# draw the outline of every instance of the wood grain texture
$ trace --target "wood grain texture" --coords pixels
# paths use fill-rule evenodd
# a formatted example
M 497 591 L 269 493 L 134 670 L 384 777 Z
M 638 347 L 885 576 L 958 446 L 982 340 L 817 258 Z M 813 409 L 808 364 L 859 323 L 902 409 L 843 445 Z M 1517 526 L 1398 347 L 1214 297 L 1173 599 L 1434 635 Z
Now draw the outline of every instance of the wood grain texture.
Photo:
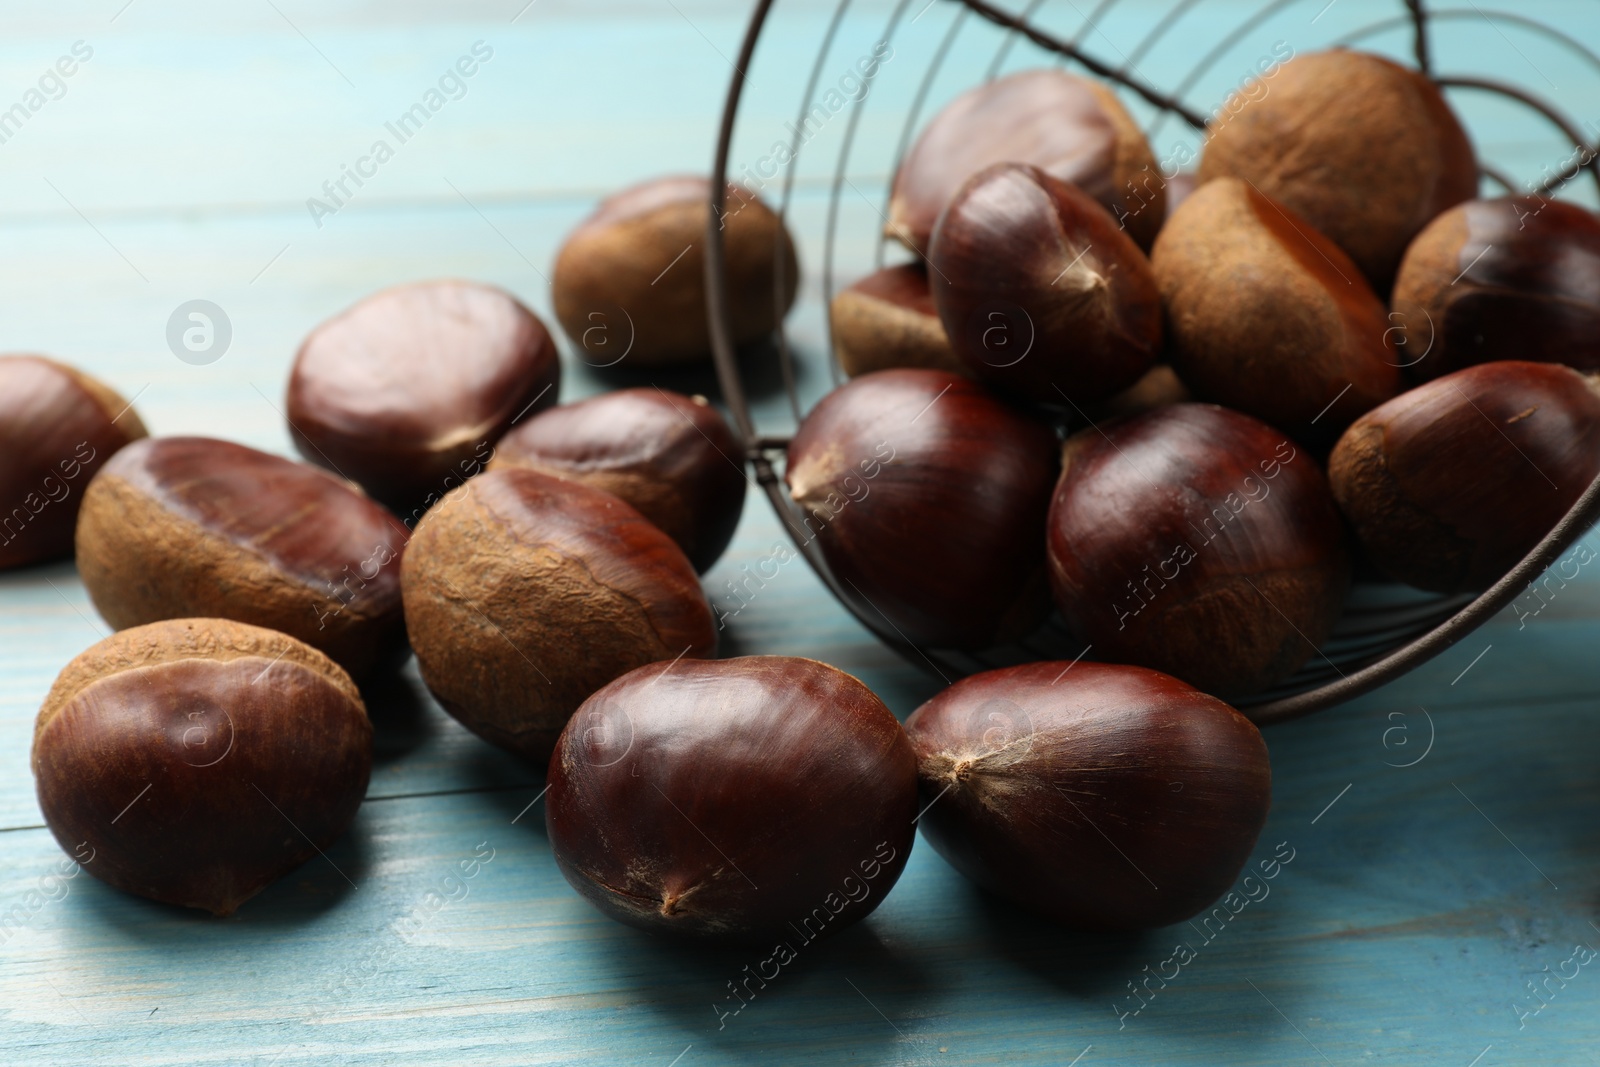
M 340 844 L 222 921 L 151 904 L 58 870 L 66 855 L 42 826 L 26 761 L 33 716 L 58 669 L 105 632 L 69 563 L 0 574 L 0 1062 L 35 1064 L 714 1064 L 1503 1064 L 1596 1062 L 1600 979 L 1589 966 L 1539 1003 L 1525 987 L 1600 938 L 1599 775 L 1600 581 L 1588 566 L 1534 615 L 1527 600 L 1438 660 L 1359 702 L 1269 731 L 1276 801 L 1256 859 L 1286 841 L 1295 858 L 1210 940 L 1185 924 L 1137 938 L 1089 938 L 1046 931 L 983 899 L 922 843 L 886 904 L 861 926 L 806 950 L 734 1017 L 728 987 L 757 958 L 666 945 L 600 917 L 563 883 L 542 834 L 541 778 L 444 717 L 408 666 L 399 683 L 369 691 L 378 755 L 367 803 Z M 80 38 L 96 53 L 0 150 L 0 348 L 43 351 L 79 364 L 134 397 L 154 434 L 210 433 L 288 454 L 281 409 L 287 364 L 305 331 L 368 291 L 405 280 L 460 274 L 507 287 L 550 321 L 546 276 L 561 238 L 603 192 L 657 172 L 703 171 L 747 5 L 707 0 L 493 0 L 216 5 L 180 0 L 0 4 L 0 102 L 8 106 Z M 723 652 L 809 654 L 859 675 L 903 718 L 938 686 L 874 642 L 795 560 L 726 623 Z M 948 0 L 906 8 L 894 57 L 865 105 L 840 197 L 837 288 L 870 269 L 888 166 L 920 74 L 957 14 Z M 1570 53 L 1482 18 L 1441 23 L 1434 44 L 1452 68 L 1502 76 L 1559 100 L 1578 118 L 1600 116 L 1600 77 Z M 755 165 L 792 121 L 832 3 L 782 2 L 754 63 L 734 166 Z M 807 403 L 826 391 L 820 261 L 843 113 L 824 126 L 797 167 L 793 224 L 806 274 L 792 325 Z M 496 56 L 320 230 L 304 204 L 478 39 Z M 1202 109 L 1219 102 L 1275 39 L 1304 51 L 1400 11 L 1387 0 L 1292 4 L 1233 49 L 1189 94 Z M 1518 112 L 1460 93 L 1482 150 L 1524 181 L 1567 158 L 1571 147 Z M 1172 85 L 1253 3 L 1206 0 L 1136 62 L 1154 80 Z M 163 336 L 173 308 L 194 297 L 217 301 L 234 325 L 229 352 L 205 367 L 174 359 Z M 786 535 L 761 499 L 750 500 L 732 550 L 704 579 L 714 604 Z M 1124 0 L 1084 32 L 1096 55 L 1129 57 L 1166 2 Z M 824 89 L 872 46 L 894 5 L 866 0 L 853 6 L 819 74 Z M 922 114 L 981 76 L 1002 37 L 976 21 L 966 26 Z M 709 373 L 601 376 L 567 352 L 568 398 L 625 383 L 714 392 Z M 750 366 L 762 429 L 782 433 L 793 424 L 775 372 Z M 1198 952 L 1136 1015 L 1129 986 L 1161 968 L 1181 938 Z M 1600 34 L 1594 12 L 1551 1 L 1533 7 L 1594 47 Z M 1041 19 L 1069 35 L 1082 27 L 1083 5 L 1044 4 Z M 1156 137 L 1158 159 L 1188 135 L 1169 123 Z M 1407 43 L 1396 30 L 1373 41 L 1394 53 Z M 1037 61 L 1019 46 L 1008 67 Z

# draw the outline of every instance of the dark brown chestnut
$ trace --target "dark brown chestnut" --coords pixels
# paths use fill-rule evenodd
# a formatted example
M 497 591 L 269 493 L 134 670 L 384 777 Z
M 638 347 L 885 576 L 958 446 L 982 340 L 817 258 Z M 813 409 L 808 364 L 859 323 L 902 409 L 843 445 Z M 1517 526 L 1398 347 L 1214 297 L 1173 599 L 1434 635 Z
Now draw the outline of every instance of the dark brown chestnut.
M 398 286 L 369 296 L 315 329 L 303 343 L 291 369 L 286 415 L 297 449 L 309 461 L 361 484 L 371 496 L 405 516 L 409 525 L 453 487 L 483 470 L 499 437 L 520 417 L 556 404 L 560 377 L 559 357 L 549 333 L 537 317 L 508 293 L 488 285 L 449 279 Z
M 1057 179 L 1073 183 L 1114 215 L 1137 243 L 1147 249 L 1164 217 L 1164 192 L 1148 142 L 1136 122 L 1109 87 L 1097 81 L 1053 69 L 1023 71 L 983 84 L 955 98 L 926 126 L 895 173 L 887 234 L 925 256 L 938 217 L 968 178 L 990 165 L 1005 162 L 1032 164 Z
M 1290 676 L 1326 639 L 1341 610 L 1350 572 L 1342 524 L 1320 467 L 1282 434 L 1246 415 L 1206 404 L 1177 404 L 1081 432 L 1068 441 L 1048 521 L 1048 555 L 1055 599 L 1072 631 L 1091 645 L 1094 658 L 1151 667 L 1211 693 L 1247 695 Z
M 931 646 L 976 648 L 1023 636 L 1040 623 L 1048 612 L 1041 531 L 1056 467 L 1056 438 L 1048 428 L 1005 406 L 968 378 L 933 370 L 897 369 L 860 376 L 826 396 L 805 419 L 789 446 L 786 483 L 805 516 L 805 537 L 818 540 L 829 567 L 871 618 L 883 618 L 907 641 Z
M 602 913 L 639 928 L 709 939 L 786 946 L 791 953 L 870 914 L 894 885 L 912 849 L 917 800 L 916 762 L 902 727 L 874 693 L 848 674 L 814 660 L 761 655 L 714 662 L 662 662 L 631 671 L 587 699 L 563 732 L 550 761 L 545 817 L 552 853 L 569 883 Z
M 1372 561 L 1391 577 L 1427 590 L 1452 593 L 1484 590 L 1535 547 L 1600 472 L 1600 381 L 1558 364 L 1508 361 L 1480 364 L 1428 382 L 1371 411 L 1350 427 L 1329 456 L 1329 475 L 1334 495 Z
M 225 619 L 180 619 L 119 631 L 79 655 L 61 672 L 38 714 L 31 755 L 39 803 L 51 832 L 66 851 L 94 856 L 84 867 L 97 877 L 125 892 L 226 916 L 267 885 L 330 847 L 351 823 L 367 789 L 372 757 L 372 729 L 358 691 L 348 676 L 326 656 L 287 635 Z
M 952 351 L 934 305 L 925 266 L 918 262 L 887 268 L 863 277 L 833 298 L 830 315 L 835 357 L 844 373 L 852 378 L 872 371 L 904 367 L 918 367 L 965 373 L 965 367 Z
M 1090 662 L 1042 662 L 984 672 L 959 681 L 919 708 L 905 724 L 919 764 L 923 833 L 936 850 L 970 881 L 1045 918 L 1079 929 L 1139 929 L 1188 920 L 1222 896 L 1246 863 L 1268 815 L 1272 779 L 1267 748 L 1256 726 L 1230 706 L 1172 677 L 1147 669 Z
M 522 423 L 500 440 L 489 468 L 524 467 L 607 491 L 624 500 L 671 537 L 703 574 L 726 549 L 741 516 L 747 481 L 742 447 L 727 423 L 703 396 L 690 397 L 654 387 L 620 390 L 548 410 Z
M 1353 419 L 1404 388 L 1398 359 L 1389 343 L 1394 330 L 1385 309 L 1351 259 L 1291 210 L 1271 200 L 1243 181 L 1224 177 L 1202 184 L 1183 204 L 1157 238 L 1151 261 L 1167 313 L 1171 361 L 1180 378 L 1202 399 L 1213 400 L 1269 422 L 1303 442 L 1326 449 Z
M 0 355 L 0 569 L 22 566 L 72 555 L 73 533 L 84 490 L 94 474 L 116 450 L 147 434 L 139 416 L 123 398 L 103 383 L 74 368 L 38 355 Z
M 705 245 L 712 185 L 702 176 L 678 176 L 650 180 L 607 197 L 564 241 L 554 269 L 551 293 L 558 319 L 583 360 L 593 366 L 650 367 L 710 360 L 710 344 L 705 283 Z M 794 244 L 782 220 L 752 190 L 730 183 L 720 224 L 723 235 L 733 340 L 737 345 L 758 341 L 772 333 L 794 302 L 800 274 Z
M 409 534 L 399 520 L 349 484 L 316 468 L 230 442 L 198 437 L 145 438 L 115 454 L 87 487 L 76 535 L 78 566 L 89 595 L 102 616 L 118 630 L 175 617 L 219 617 L 282 631 L 324 652 L 358 679 L 404 655 L 405 633 L 399 585 L 399 561 Z
M 1241 178 L 1306 220 L 1349 254 L 1379 294 L 1387 296 L 1407 244 L 1437 214 L 1477 193 L 1478 172 L 1472 145 L 1446 100 L 1427 76 L 1378 56 L 1340 48 L 1291 58 L 1268 76 L 1248 82 L 1218 113 L 1229 117 L 1210 126 L 1198 173 L 1202 183 L 1221 177 Z
M 1169 365 L 1161 364 L 1154 367 L 1129 388 L 1108 398 L 1090 410 L 1089 414 L 1096 421 L 1120 416 L 1137 414 L 1160 407 L 1193 400 L 1190 391 Z
M 484 473 L 451 493 L 423 518 L 402 559 L 401 577 L 406 623 L 424 682 L 448 712 L 484 739 L 542 765 L 571 714 L 597 689 L 630 670 L 657 660 L 714 656 L 717 638 L 711 611 L 691 563 L 672 540 L 625 502 L 608 492 L 527 469 L 508 468 Z
M 1160 296 L 1147 258 L 1100 205 L 1078 189 L 1032 166 L 1004 163 L 977 173 L 957 192 L 935 228 L 929 258 L 933 297 L 952 348 L 971 373 L 986 384 L 1035 404 L 1064 407 L 1089 405 L 1134 384 L 1154 363 L 1163 343 Z
M 1536 196 L 1467 201 L 1440 215 L 1415 238 L 1402 261 L 1393 296 L 1393 318 L 1405 340 L 1402 360 L 1417 379 L 1430 379 L 1474 364 L 1507 359 L 1562 363 L 1584 371 L 1600 371 L 1600 216 L 1578 205 Z

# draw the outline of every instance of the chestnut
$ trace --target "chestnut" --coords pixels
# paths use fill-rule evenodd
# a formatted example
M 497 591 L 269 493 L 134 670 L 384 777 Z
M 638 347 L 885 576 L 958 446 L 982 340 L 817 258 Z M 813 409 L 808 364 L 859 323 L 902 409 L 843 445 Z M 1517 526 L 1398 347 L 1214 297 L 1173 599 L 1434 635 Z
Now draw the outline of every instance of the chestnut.
M 1578 205 L 1535 195 L 1463 202 L 1437 217 L 1414 239 L 1402 261 L 1393 296 L 1394 319 L 1406 341 L 1404 362 L 1415 377 L 1426 380 L 1475 364 L 1504 359 L 1562 363 L 1584 371 L 1600 370 L 1600 216 Z
M 919 822 L 926 840 L 958 871 L 977 885 L 1049 920 L 1075 928 L 1123 930 L 1159 927 L 1189 919 L 1221 897 L 1246 863 L 1269 813 L 1271 774 L 1267 748 L 1256 726 L 1226 703 L 1153 669 L 1088 662 L 1040 662 L 989 671 L 962 679 L 921 706 L 905 723 L 917 762 L 924 810 Z
M 86 844 L 95 859 L 85 869 L 116 888 L 162 902 L 228 915 L 266 886 L 329 847 L 348 828 L 366 792 L 372 760 L 372 728 L 357 689 L 346 673 L 320 652 L 282 633 L 219 618 L 166 620 L 113 634 L 76 657 L 58 676 L 37 716 L 31 759 L 40 808 L 58 844 L 77 855 Z
M 1407 245 L 1426 224 L 1444 210 L 1475 195 L 1479 177 L 1473 149 L 1464 129 L 1437 87 L 1425 75 L 1379 56 L 1343 48 L 1293 57 L 1267 77 L 1252 80 L 1231 97 L 1220 113 L 1229 117 L 1209 129 L 1198 172 L 1202 183 L 1221 177 L 1241 178 L 1306 220 L 1349 254 L 1379 294 L 1387 295 Z
M 399 584 L 399 561 L 409 533 L 395 517 L 346 482 L 313 467 L 227 441 L 196 437 L 147 438 L 122 449 L 100 469 L 86 490 L 76 533 L 78 569 L 98 612 L 118 630 L 166 619 L 203 616 L 231 619 L 284 632 L 325 653 L 358 679 L 402 657 L 406 643 Z
M 1324 642 L 1340 612 L 1351 574 L 1343 527 L 1323 473 L 1312 458 L 1280 433 L 1248 416 L 1213 405 L 1188 403 L 1168 406 L 1078 433 L 1063 448 L 1063 467 L 1048 517 L 1048 556 L 1054 596 L 1068 626 L 1102 660 L 1152 667 L 1213 694 L 1249 694 L 1287 678 Z
M 1154 367 L 1129 388 L 1108 398 L 1090 412 L 1095 421 L 1119 416 L 1137 414 L 1160 407 L 1193 400 L 1190 391 L 1169 364 L 1161 364 Z
M 499 437 L 521 416 L 556 404 L 560 375 L 559 355 L 546 328 L 533 313 L 501 289 L 466 281 L 446 280 L 401 285 L 370 296 L 317 327 L 302 344 L 292 367 L 287 398 L 287 418 L 295 445 L 307 460 L 359 483 L 371 496 L 408 518 L 408 526 L 452 487 L 483 470 Z
M 977 87 L 958 96 L 927 124 L 897 170 L 893 181 L 887 234 L 926 256 L 937 218 L 967 179 L 985 168 L 1002 161 L 1034 165 L 1058 180 L 1071 182 L 1104 207 L 1142 248 L 1148 248 L 1164 217 L 1165 191 L 1143 131 L 1111 89 L 1097 81 L 1051 68 L 1018 72 Z
M 934 305 L 925 266 L 917 263 L 884 268 L 859 280 L 833 297 L 830 316 L 835 357 L 846 376 L 855 377 L 872 371 L 902 367 L 919 367 L 965 373 L 965 367 L 952 351 Z
M 68 365 L 35 355 L 0 355 L 0 569 L 18 567 L 72 555 L 72 534 L 86 485 L 102 464 L 119 449 L 147 432 L 131 405 L 104 383 Z
M 1296 214 L 1239 179 L 1221 178 L 1205 183 L 1186 199 L 1157 238 L 1151 261 L 1167 313 L 1171 359 L 1176 372 L 1196 394 L 1267 421 L 1307 444 L 1326 449 L 1358 415 L 1402 391 L 1400 364 L 1389 343 L 1393 333 L 1386 309 L 1347 256 Z
M 1005 406 L 970 379 L 935 370 L 897 369 L 862 375 L 830 393 L 808 414 L 788 447 L 785 481 L 803 514 L 804 537 L 818 540 L 828 566 L 870 618 L 883 618 L 908 642 L 941 647 L 979 648 L 1027 635 L 1048 613 L 1041 531 L 1056 467 L 1056 438 L 1049 428 Z
M 746 488 L 743 449 L 728 424 L 703 396 L 691 397 L 657 388 L 635 388 L 613 392 L 547 410 L 521 424 L 501 439 L 489 468 L 524 467 L 607 491 L 627 502 L 674 540 L 701 574 L 711 567 L 729 544 L 741 515 Z
M 1484 590 L 1523 558 L 1565 514 L 1600 471 L 1600 382 L 1563 365 L 1517 361 L 1482 363 L 1428 382 L 1369 412 L 1350 427 L 1329 456 L 1329 476 L 1334 495 L 1374 564 L 1388 576 L 1426 590 L 1449 593 Z
M 953 350 L 975 377 L 997 389 L 1039 405 L 1081 407 L 1133 385 L 1154 363 L 1162 345 L 1162 310 L 1154 276 L 1143 253 L 1100 205 L 1076 188 L 1030 165 L 1001 163 L 975 174 L 953 197 L 934 230 L 929 257 L 933 298 Z
M 673 176 L 646 181 L 608 197 L 567 238 L 558 255 L 551 284 L 556 316 L 583 360 L 595 367 L 609 367 L 627 360 L 629 366 L 648 367 L 709 361 L 710 352 L 704 249 L 710 212 L 711 184 L 701 176 Z M 729 183 L 720 227 L 723 232 L 733 339 L 737 345 L 762 340 L 780 325 L 798 293 L 799 269 L 794 244 L 782 220 L 750 189 Z
M 680 661 L 646 665 L 621 676 L 586 700 L 562 732 L 549 764 L 546 822 L 552 852 L 567 881 L 602 913 L 642 929 L 703 939 L 787 946 L 790 952 L 863 918 L 878 906 L 904 869 L 913 841 L 917 799 L 917 763 L 901 725 L 867 686 L 842 671 L 814 660 L 758 655 L 713 662 Z
M 420 523 L 401 561 L 401 583 L 406 623 L 424 682 L 446 711 L 483 739 L 543 765 L 568 717 L 597 689 L 635 667 L 665 659 L 713 656 L 717 639 L 711 611 L 693 568 L 676 543 L 627 504 L 608 492 L 527 469 L 505 468 L 482 474 L 448 494 Z

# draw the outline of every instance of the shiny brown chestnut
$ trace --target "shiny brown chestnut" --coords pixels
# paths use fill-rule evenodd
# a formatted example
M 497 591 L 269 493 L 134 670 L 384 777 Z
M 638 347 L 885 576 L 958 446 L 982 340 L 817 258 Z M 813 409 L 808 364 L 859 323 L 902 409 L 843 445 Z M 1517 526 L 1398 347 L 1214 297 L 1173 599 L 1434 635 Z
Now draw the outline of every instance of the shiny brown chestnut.
M 1469 201 L 1441 214 L 1413 240 L 1402 261 L 1393 296 L 1394 319 L 1405 342 L 1403 361 L 1417 379 L 1430 379 L 1471 365 L 1507 359 L 1562 363 L 1583 371 L 1600 371 L 1600 217 L 1580 205 L 1535 196 Z
M 1267 421 L 1305 443 L 1326 449 L 1352 420 L 1404 388 L 1387 311 L 1348 256 L 1296 214 L 1238 179 L 1220 178 L 1203 184 L 1185 201 L 1157 238 L 1151 261 L 1167 313 L 1171 361 L 1178 374 L 1202 399 L 1212 400 Z
M 886 233 L 926 256 L 937 218 L 967 179 L 992 164 L 1007 162 L 1031 164 L 1059 180 L 1072 183 L 1103 206 L 1141 247 L 1148 248 L 1165 214 L 1165 192 L 1154 157 L 1140 127 L 1110 88 L 1094 80 L 1050 68 L 1019 72 L 984 84 L 955 98 L 923 130 L 895 174 Z
M 608 492 L 527 469 L 507 468 L 484 473 L 451 493 L 423 518 L 402 559 L 401 578 L 406 623 L 424 682 L 448 713 L 485 739 L 542 766 L 571 714 L 596 690 L 629 670 L 661 659 L 712 657 L 717 646 L 712 614 L 692 566 L 674 541 L 625 502 Z
M 273 881 L 329 848 L 351 823 L 367 789 L 372 757 L 372 729 L 358 691 L 348 676 L 326 656 L 285 634 L 226 620 L 197 618 L 165 621 L 118 632 L 79 655 L 60 673 L 38 714 L 31 755 L 40 807 L 55 839 L 97 877 L 125 892 L 226 916 Z
M 117 450 L 147 434 L 144 426 L 130 404 L 104 383 L 70 366 L 36 355 L 0 355 L 0 569 L 22 566 L 72 555 L 72 535 L 85 488 L 94 474 Z
M 789 445 L 786 483 L 804 514 L 805 539 L 817 539 L 830 569 L 871 618 L 883 618 L 909 642 L 942 647 L 977 648 L 1023 636 L 1042 621 L 1048 610 L 1041 531 L 1056 467 L 1056 438 L 1048 428 L 1005 406 L 968 378 L 933 370 L 897 369 L 860 376 L 829 394 L 807 416 Z
M 1600 473 L 1600 380 L 1557 364 L 1505 361 L 1477 365 L 1428 382 L 1373 410 L 1350 427 L 1329 456 L 1329 475 L 1334 495 L 1371 560 L 1389 576 L 1426 590 L 1449 593 L 1484 590 L 1532 550 Z
M 87 487 L 76 533 L 78 566 L 86 588 L 100 614 L 118 630 L 173 618 L 215 616 L 284 632 L 327 654 L 358 679 L 404 654 L 405 634 L 399 583 L 399 561 L 409 534 L 399 520 L 344 481 L 315 468 L 230 442 L 198 437 L 148 438 L 122 449 L 106 464 Z
M 1228 705 L 1172 677 L 1147 669 L 1090 662 L 1042 662 L 984 672 L 959 681 L 920 707 L 905 724 L 918 761 L 923 810 L 919 823 L 926 838 L 948 862 L 974 883 L 1047 919 L 1075 928 L 1124 930 L 1158 927 L 1190 918 L 1223 896 L 1249 857 L 1270 810 L 1271 774 L 1266 745 L 1254 724 Z
M 864 277 L 834 296 L 830 315 L 835 357 L 846 376 L 854 377 L 874 371 L 902 367 L 918 367 L 965 373 L 965 367 L 952 351 L 934 305 L 925 266 L 918 262 L 886 268 Z
M 1177 404 L 1081 432 L 1068 441 L 1048 521 L 1048 555 L 1054 596 L 1071 631 L 1092 646 L 1096 658 L 1154 668 L 1212 694 L 1253 693 L 1291 675 L 1326 639 L 1342 607 L 1351 574 L 1342 524 L 1322 470 L 1284 435 L 1246 415 L 1207 404 Z
M 1345 250 L 1380 295 L 1387 295 L 1407 245 L 1426 224 L 1444 210 L 1475 195 L 1479 178 L 1473 148 L 1462 126 L 1437 87 L 1425 75 L 1378 56 L 1340 48 L 1291 58 L 1269 76 L 1252 80 L 1226 103 L 1209 129 L 1198 172 L 1202 184 L 1218 177 L 1235 177 L 1252 183 L 1259 192 L 1288 207 Z
M 611 492 L 635 508 L 675 541 L 701 574 L 710 567 L 728 546 L 740 518 L 747 484 L 741 445 L 726 421 L 706 400 L 656 388 L 635 388 L 608 393 L 545 411 L 521 424 L 501 439 L 489 468 L 523 467 Z
M 456 279 L 401 285 L 369 296 L 315 329 L 302 344 L 292 367 L 287 398 L 287 418 L 296 447 L 307 460 L 351 479 L 412 524 L 450 489 L 483 470 L 499 437 L 520 417 L 556 404 L 560 377 L 559 353 L 543 323 L 510 294 L 490 286 Z
M 856 678 L 815 660 L 761 655 L 714 662 L 663 662 L 635 669 L 590 696 L 566 726 L 550 761 L 545 820 L 553 855 L 569 883 L 606 916 L 646 930 L 795 950 L 865 917 L 881 902 L 902 872 L 912 846 L 917 802 L 916 761 L 903 729 L 880 700 Z
M 705 286 L 704 248 L 710 211 L 711 184 L 701 176 L 653 178 L 609 197 L 567 237 L 557 258 L 551 286 L 556 315 L 581 359 L 595 367 L 647 367 L 709 361 L 710 345 Z M 781 323 L 795 299 L 800 274 L 794 244 L 782 220 L 750 189 L 729 183 L 722 220 L 733 342 L 740 345 L 764 339 Z
M 935 228 L 929 258 L 933 298 L 953 350 L 975 377 L 999 390 L 1035 404 L 1064 407 L 1089 405 L 1134 384 L 1155 362 L 1162 345 L 1162 308 L 1148 259 L 1101 206 L 1078 189 L 1032 166 L 1002 163 L 977 173 L 957 192 Z

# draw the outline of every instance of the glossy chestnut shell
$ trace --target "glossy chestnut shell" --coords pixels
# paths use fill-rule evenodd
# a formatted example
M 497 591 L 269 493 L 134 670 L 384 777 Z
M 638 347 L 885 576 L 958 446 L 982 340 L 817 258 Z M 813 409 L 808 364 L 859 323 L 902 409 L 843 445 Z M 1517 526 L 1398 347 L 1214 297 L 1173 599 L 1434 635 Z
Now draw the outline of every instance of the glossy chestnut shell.
M 1211 694 L 1251 694 L 1291 675 L 1326 639 L 1343 605 L 1350 574 L 1343 527 L 1325 478 L 1313 459 L 1280 433 L 1248 416 L 1209 404 L 1177 404 L 1081 432 L 1068 441 L 1048 521 L 1048 554 L 1054 595 L 1067 624 L 1099 660 L 1143 665 L 1172 675 Z
M 680 546 L 698 571 L 704 573 L 726 549 L 739 522 L 747 484 L 742 447 L 724 418 L 706 400 L 656 388 L 636 388 L 616 391 L 547 410 L 517 426 L 500 440 L 489 468 L 524 467 L 601 489 L 620 497 L 666 533 Z
M 0 355 L 0 510 L 0 569 L 22 566 L 67 556 L 73 552 L 73 532 L 85 489 L 96 471 L 121 447 L 147 434 L 133 407 L 106 385 L 76 369 L 39 355 Z
M 970 379 L 940 371 L 901 369 L 866 374 L 829 393 L 808 415 L 789 445 L 786 483 L 805 516 L 794 536 L 818 541 L 828 566 L 869 617 L 882 617 L 909 642 L 945 647 L 977 648 L 1026 634 L 1043 620 L 1048 608 L 1043 569 L 1042 526 L 1056 469 L 1056 440 L 1049 428 L 1006 406 Z
M 1592 377 L 1557 364 L 1507 361 L 1481 364 L 1426 383 L 1373 410 L 1349 428 L 1329 457 L 1332 491 L 1371 560 L 1393 578 L 1436 592 L 1482 591 L 1523 558 L 1564 515 L 1600 471 L 1600 384 Z
M 1429 379 L 1478 363 L 1508 359 L 1562 363 L 1584 371 L 1600 370 L 1600 216 L 1576 204 L 1533 196 L 1464 202 L 1439 216 L 1412 242 L 1401 265 L 1393 296 L 1394 319 L 1405 339 L 1404 358 L 1415 378 Z
M 654 664 L 627 673 L 587 699 L 563 732 L 550 762 L 546 822 L 553 855 L 570 884 L 604 914 L 642 929 L 770 946 L 784 942 L 793 950 L 867 916 L 891 889 L 910 855 L 917 807 L 916 762 L 900 724 L 876 696 L 852 676 L 814 660 L 760 655 L 713 662 L 684 660 Z
M 156 900 L 227 915 L 266 886 L 331 846 L 350 824 L 365 794 L 371 767 L 372 730 L 363 703 L 350 677 L 323 654 L 281 633 L 220 619 L 180 619 L 117 632 L 76 657 L 59 675 L 37 717 L 32 754 L 39 804 L 61 847 L 81 858 L 88 872 L 119 889 Z
M 919 764 L 923 834 L 939 853 L 973 883 L 1054 922 L 1086 929 L 1138 929 L 1167 925 L 1192 917 L 1222 896 L 1247 860 L 1269 813 L 1271 777 L 1267 748 L 1256 726 L 1228 705 L 1153 669 L 1087 662 L 1039 662 L 965 677 L 920 707 L 905 724 Z
M 954 196 L 935 229 L 928 258 L 933 299 L 953 350 L 972 375 L 994 388 L 1035 405 L 1079 410 L 1133 384 L 1154 364 L 1162 345 L 1162 310 L 1154 278 L 1144 254 L 1098 203 L 1076 188 L 1030 166 L 1004 162 L 975 174 Z

